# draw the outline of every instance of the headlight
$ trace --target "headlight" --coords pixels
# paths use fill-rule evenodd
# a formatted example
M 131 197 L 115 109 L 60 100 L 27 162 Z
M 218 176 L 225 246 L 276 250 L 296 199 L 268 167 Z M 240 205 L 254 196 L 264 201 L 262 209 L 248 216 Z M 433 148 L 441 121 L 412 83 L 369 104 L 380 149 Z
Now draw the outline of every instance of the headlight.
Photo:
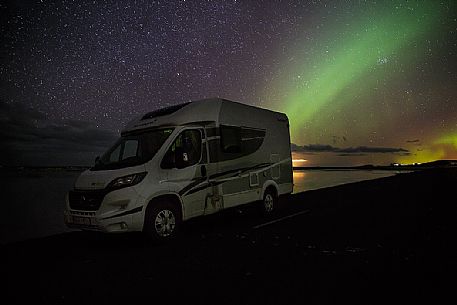
M 141 172 L 143 173 L 138 173 L 125 176 L 117 178 L 110 182 L 108 186 L 107 187 L 110 191 L 113 190 L 120 189 L 125 187 L 129 187 L 137 184 L 141 182 L 147 174 L 147 172 Z

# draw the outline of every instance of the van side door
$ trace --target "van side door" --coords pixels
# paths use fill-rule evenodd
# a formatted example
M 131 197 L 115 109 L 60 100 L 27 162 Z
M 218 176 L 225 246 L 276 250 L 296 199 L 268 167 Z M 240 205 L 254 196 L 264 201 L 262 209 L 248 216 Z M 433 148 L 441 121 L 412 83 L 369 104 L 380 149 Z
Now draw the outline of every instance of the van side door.
M 179 133 L 169 147 L 161 162 L 161 168 L 167 170 L 168 181 L 171 191 L 179 194 L 183 202 L 183 215 L 185 219 L 203 214 L 205 201 L 210 190 L 206 171 L 207 163 L 207 153 L 206 145 L 203 145 L 205 134 L 203 128 L 186 128 Z

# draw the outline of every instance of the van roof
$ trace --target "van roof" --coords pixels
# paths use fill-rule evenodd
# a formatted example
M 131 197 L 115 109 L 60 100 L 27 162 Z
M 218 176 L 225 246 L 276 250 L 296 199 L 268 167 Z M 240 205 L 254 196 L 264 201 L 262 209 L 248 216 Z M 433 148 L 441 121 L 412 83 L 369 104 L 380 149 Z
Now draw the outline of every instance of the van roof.
M 280 113 L 265 109 L 236 102 L 221 98 L 208 98 L 210 99 L 205 99 L 187 102 L 167 107 L 162 108 L 146 113 L 135 118 L 128 123 L 126 127 L 122 130 L 121 134 L 124 134 L 151 128 L 155 128 L 163 126 L 172 126 L 194 124 L 204 124 L 215 123 L 218 121 L 222 103 L 232 103 L 241 105 L 247 109 L 253 109 L 266 111 L 279 114 Z M 281 114 L 286 117 L 285 114 Z

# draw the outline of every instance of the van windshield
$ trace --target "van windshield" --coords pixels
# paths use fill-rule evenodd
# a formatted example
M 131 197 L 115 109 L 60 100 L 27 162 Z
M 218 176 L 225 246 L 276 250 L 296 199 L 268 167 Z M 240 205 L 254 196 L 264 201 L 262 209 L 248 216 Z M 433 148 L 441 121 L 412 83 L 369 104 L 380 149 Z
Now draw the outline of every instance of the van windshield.
M 134 166 L 142 164 L 152 159 L 153 157 L 173 131 L 173 128 L 168 128 L 166 129 L 159 129 L 136 134 L 123 136 L 119 139 L 116 142 L 106 153 L 102 155 L 91 170 L 101 170 L 116 169 Z

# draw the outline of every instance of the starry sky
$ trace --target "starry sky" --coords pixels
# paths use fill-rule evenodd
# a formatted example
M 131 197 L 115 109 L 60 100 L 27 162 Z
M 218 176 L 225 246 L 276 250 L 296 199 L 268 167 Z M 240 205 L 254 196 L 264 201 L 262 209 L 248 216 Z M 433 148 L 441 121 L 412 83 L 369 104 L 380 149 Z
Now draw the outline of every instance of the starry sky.
M 54 1 L 38 0 L 1 2 L 0 36 L 2 40 L 0 52 L 0 133 L 3 148 L 1 155 L 2 165 L 74 165 L 89 164 L 114 141 L 125 124 L 139 114 L 177 103 L 211 97 L 221 97 L 286 113 L 289 117 L 294 158 L 304 160 L 301 165 L 348 165 L 426 162 L 438 159 L 457 159 L 457 6 L 455 1 L 234 1 Z

